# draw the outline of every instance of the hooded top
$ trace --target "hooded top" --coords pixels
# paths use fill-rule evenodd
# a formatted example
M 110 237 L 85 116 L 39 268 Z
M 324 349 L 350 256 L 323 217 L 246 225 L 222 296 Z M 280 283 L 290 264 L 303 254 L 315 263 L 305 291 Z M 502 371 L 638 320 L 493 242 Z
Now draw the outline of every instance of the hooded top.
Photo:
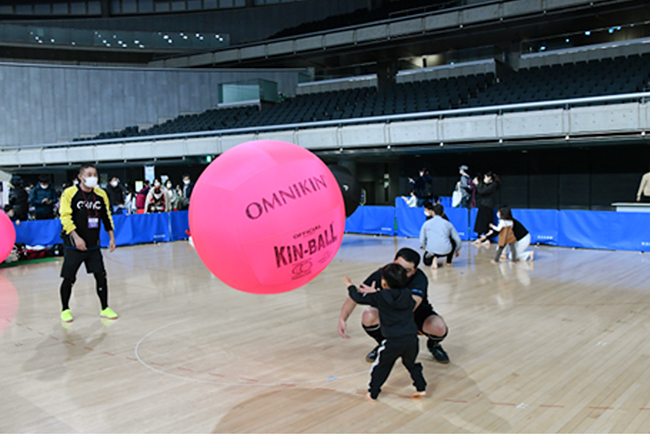
M 364 294 L 360 293 L 354 285 L 348 287 L 349 296 L 357 303 L 374 306 L 379 310 L 379 315 L 382 333 L 387 339 L 394 339 L 402 341 L 417 341 L 418 330 L 414 318 L 413 310 L 415 306 L 415 302 L 411 294 L 411 290 L 407 288 L 397 289 L 382 289 L 374 293 Z

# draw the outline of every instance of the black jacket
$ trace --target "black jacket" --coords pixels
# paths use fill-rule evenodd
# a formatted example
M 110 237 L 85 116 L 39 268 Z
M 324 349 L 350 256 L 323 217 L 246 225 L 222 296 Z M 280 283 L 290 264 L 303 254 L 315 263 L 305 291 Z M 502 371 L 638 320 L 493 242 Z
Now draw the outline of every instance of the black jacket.
M 418 331 L 415 323 L 413 311 L 415 306 L 415 302 L 412 297 L 411 290 L 407 288 L 399 289 L 383 289 L 374 293 L 364 294 L 360 293 L 354 285 L 348 287 L 349 296 L 357 303 L 374 306 L 379 310 L 379 314 L 382 333 L 388 339 L 396 339 L 402 341 L 408 341 L 417 340 Z
M 492 182 L 489 184 L 485 184 L 482 182 L 480 182 L 477 187 L 477 192 L 480 196 L 479 205 L 485 206 L 494 209 L 496 202 L 496 198 L 499 187 L 499 184 L 496 182 Z

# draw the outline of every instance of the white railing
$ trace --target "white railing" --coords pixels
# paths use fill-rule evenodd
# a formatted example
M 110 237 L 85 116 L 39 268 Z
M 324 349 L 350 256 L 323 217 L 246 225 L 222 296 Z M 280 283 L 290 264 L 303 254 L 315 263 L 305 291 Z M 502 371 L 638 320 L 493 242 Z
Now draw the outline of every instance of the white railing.
M 356 118 L 309 122 L 264 126 L 259 126 L 159 135 L 126 137 L 96 140 L 88 140 L 58 143 L 6 146 L 0 147 L 3 150 L 37 148 L 46 148 L 67 147 L 140 142 L 155 142 L 167 140 L 186 139 L 202 137 L 209 137 L 238 134 L 245 134 L 276 131 L 307 129 L 322 127 L 341 126 L 355 124 L 382 123 L 437 118 L 443 118 L 450 115 L 471 115 L 479 113 L 497 113 L 530 109 L 542 109 L 550 107 L 564 106 L 568 108 L 575 105 L 592 104 L 601 104 L 609 102 L 634 101 L 646 102 L 650 97 L 650 91 L 624 94 L 566 99 L 524 103 L 497 105 L 423 112 Z

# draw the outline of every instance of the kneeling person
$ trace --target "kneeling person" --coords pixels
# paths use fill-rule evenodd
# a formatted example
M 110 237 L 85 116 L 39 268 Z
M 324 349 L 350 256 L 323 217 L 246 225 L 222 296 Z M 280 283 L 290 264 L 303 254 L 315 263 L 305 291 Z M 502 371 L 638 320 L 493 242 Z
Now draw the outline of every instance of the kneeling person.
M 408 280 L 406 271 L 399 264 L 391 263 L 381 268 L 381 291 L 371 288 L 358 290 L 347 276 L 344 279 L 349 295 L 356 303 L 371 305 L 378 309 L 383 332 L 386 338 L 381 344 L 377 352 L 377 357 L 371 368 L 371 378 L 367 397 L 372 401 L 376 400 L 380 391 L 397 359 L 401 358 L 404 365 L 409 372 L 416 390 L 412 397 L 420 397 L 425 395 L 426 383 L 422 373 L 422 365 L 415 361 L 419 352 L 418 331 L 414 320 L 413 311 L 415 304 L 410 291 L 406 286 Z
M 101 305 L 101 316 L 110 319 L 117 319 L 118 315 L 108 306 L 108 293 L 106 273 L 100 248 L 100 220 L 110 237 L 109 249 L 112 253 L 115 249 L 114 227 L 108 198 L 105 192 L 97 186 L 98 177 L 96 168 L 88 163 L 81 166 L 78 176 L 80 184 L 68 188 L 62 193 L 60 209 L 60 217 L 63 229 L 62 236 L 64 243 L 64 259 L 61 271 L 62 283 L 60 289 L 62 306 L 61 319 L 65 322 L 72 322 L 73 318 L 69 306 L 69 302 L 72 292 L 72 287 L 76 280 L 76 275 L 81 263 L 85 264 L 87 273 L 93 273 L 96 283 L 96 289 Z
M 428 300 L 428 280 L 425 274 L 418 267 L 420 260 L 420 254 L 411 248 L 402 248 L 395 255 L 394 262 L 402 266 L 407 272 L 407 286 L 411 291 L 412 297 L 416 303 L 414 311 L 415 321 L 419 332 L 427 337 L 427 347 L 435 360 L 441 363 L 449 363 L 449 357 L 440 344 L 448 334 L 448 329 L 444 320 L 434 309 Z M 369 307 L 362 313 L 362 327 L 366 333 L 380 344 L 384 339 L 378 311 L 375 307 Z M 349 296 L 342 306 L 338 326 L 338 332 L 340 336 L 347 339 L 347 320 L 357 305 Z M 360 288 L 381 288 L 381 268 L 368 276 Z M 373 362 L 377 357 L 378 344 L 366 357 L 367 362 Z

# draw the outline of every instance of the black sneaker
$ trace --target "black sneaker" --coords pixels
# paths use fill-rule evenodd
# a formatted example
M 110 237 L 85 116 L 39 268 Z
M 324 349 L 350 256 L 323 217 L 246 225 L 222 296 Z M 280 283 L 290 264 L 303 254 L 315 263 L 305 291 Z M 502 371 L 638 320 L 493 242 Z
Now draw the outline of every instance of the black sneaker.
M 449 363 L 450 359 L 448 355 L 439 343 L 433 343 L 432 341 L 428 341 L 427 346 L 430 352 L 437 362 L 445 364 Z
M 379 345 L 366 355 L 366 360 L 368 363 L 372 363 L 376 360 L 377 356 L 378 348 L 379 350 Z

